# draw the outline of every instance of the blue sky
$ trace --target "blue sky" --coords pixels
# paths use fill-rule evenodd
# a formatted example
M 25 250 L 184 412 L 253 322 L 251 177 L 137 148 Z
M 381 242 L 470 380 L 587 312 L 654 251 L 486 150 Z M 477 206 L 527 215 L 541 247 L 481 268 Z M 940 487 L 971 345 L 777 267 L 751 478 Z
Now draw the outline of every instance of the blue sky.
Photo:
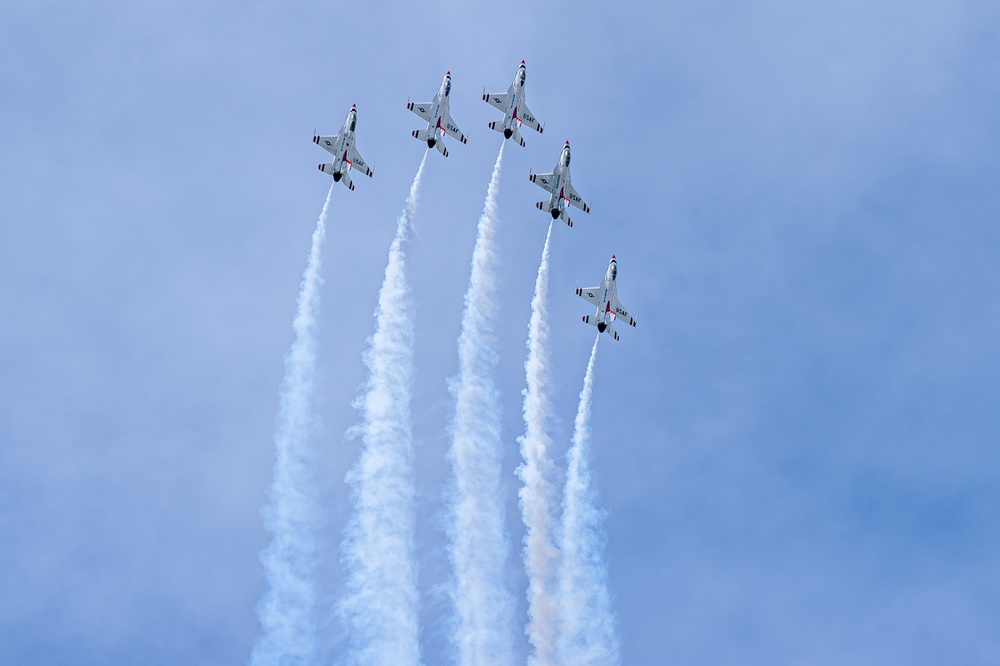
M 325 585 L 334 596 L 341 572 L 335 551 L 348 511 L 345 475 L 359 448 L 342 434 L 357 421 L 350 404 L 365 376 L 361 359 L 389 244 L 422 148 L 408 133 L 421 125 L 404 101 L 431 99 L 446 69 L 453 74 L 452 114 L 470 141 L 428 159 L 409 257 L 417 310 L 415 422 L 424 657 L 445 664 L 449 654 L 443 522 L 450 378 L 477 219 L 499 141 L 480 91 L 503 91 L 525 58 L 529 106 L 547 129 L 507 148 L 500 191 L 501 360 L 510 536 L 521 541 L 514 473 L 529 304 L 546 223 L 527 170 L 550 171 L 566 138 L 573 144 L 573 183 L 593 209 L 553 232 L 550 302 L 558 446 L 566 447 L 592 337 L 573 284 L 599 281 L 611 253 L 618 254 L 620 298 L 640 324 L 598 349 L 593 419 L 594 474 L 607 512 L 608 554 L 625 664 L 993 664 L 1000 658 L 1000 456 L 998 445 L 1000 194 L 1000 10 L 988 1 L 686 2 L 616 5 L 583 2 L 489 7 L 476 3 L 8 3 L 0 9 L 0 313 L 0 661 L 7 663 L 241 663 L 259 630 L 253 606 L 265 587 L 258 555 L 269 539 L 259 515 L 271 477 L 277 392 L 310 235 L 330 181 L 314 168 L 327 155 L 310 142 L 313 129 L 332 134 L 355 101 L 359 110 L 358 146 L 376 175 L 334 192 L 325 258 L 319 398 L 331 552 Z M 513 557 L 509 575 L 524 617 L 524 574 Z

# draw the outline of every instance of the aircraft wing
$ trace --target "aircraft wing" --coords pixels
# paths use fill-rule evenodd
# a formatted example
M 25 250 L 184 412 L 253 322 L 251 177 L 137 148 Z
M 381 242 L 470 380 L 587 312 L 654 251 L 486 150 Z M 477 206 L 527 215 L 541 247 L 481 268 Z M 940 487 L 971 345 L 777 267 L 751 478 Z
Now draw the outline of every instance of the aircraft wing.
M 577 287 L 576 292 L 577 294 L 592 304 L 596 306 L 600 305 L 598 293 L 599 294 L 603 292 L 603 280 L 601 285 L 594 287 L 587 287 L 581 288 Z
M 590 208 L 583 200 L 570 182 L 566 187 L 566 193 L 569 199 L 570 203 L 585 212 L 590 213 Z
M 332 154 L 336 154 L 336 145 L 338 144 L 340 137 L 339 132 L 338 135 L 328 136 L 320 136 L 314 137 L 314 142 L 316 143 Z
M 450 114 L 447 114 L 443 119 L 443 125 L 446 133 L 464 144 L 467 143 L 467 138 L 458 128 Z
M 545 174 L 531 174 L 529 178 L 533 182 L 541 187 L 550 193 L 554 191 L 555 173 L 547 173 Z
M 523 124 L 539 132 L 543 132 L 543 127 L 538 122 L 525 103 L 518 111 L 518 117 Z
M 501 111 L 506 111 L 505 105 L 506 105 L 508 97 L 508 93 L 500 93 L 488 94 L 484 93 L 483 99 L 496 108 Z
M 354 146 L 352 145 L 349 150 L 348 162 L 350 161 L 354 169 L 356 169 L 370 177 L 373 175 L 373 170 L 367 165 Z
M 623 307 L 615 294 L 613 305 L 616 315 L 616 319 L 620 320 L 634 327 L 636 326 L 636 322 Z
M 408 108 L 427 122 L 431 122 L 431 111 L 433 104 L 430 102 L 422 103 L 408 102 Z

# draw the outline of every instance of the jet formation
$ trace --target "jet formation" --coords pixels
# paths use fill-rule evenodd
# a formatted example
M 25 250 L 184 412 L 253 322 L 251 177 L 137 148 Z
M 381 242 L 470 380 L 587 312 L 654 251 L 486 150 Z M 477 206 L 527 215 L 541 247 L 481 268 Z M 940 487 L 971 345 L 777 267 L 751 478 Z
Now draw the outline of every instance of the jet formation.
M 412 131 L 412 136 L 427 144 L 428 149 L 437 149 L 445 158 L 449 154 L 444 144 L 446 134 L 466 145 L 468 137 L 460 131 L 450 114 L 451 73 L 447 71 L 438 92 L 430 103 L 407 102 L 407 108 L 427 122 L 427 128 Z M 524 124 L 542 134 L 544 128 L 527 107 L 525 99 L 526 64 L 522 59 L 507 93 L 483 94 L 483 100 L 504 113 L 504 120 L 487 123 L 489 128 L 503 134 L 505 140 L 512 139 L 523 147 L 525 143 L 518 129 Z M 536 203 L 536 208 L 551 214 L 553 220 L 561 219 L 571 228 L 573 223 L 566 211 L 569 204 L 589 213 L 591 209 L 571 184 L 570 167 L 570 145 L 567 139 L 553 172 L 540 174 L 529 173 L 529 179 L 550 193 L 549 200 Z M 340 131 L 334 136 L 314 136 L 313 141 L 335 156 L 334 160 L 318 167 L 322 171 L 333 176 L 335 182 L 342 182 L 351 190 L 355 189 L 347 171 L 356 169 L 371 177 L 374 171 L 366 164 L 355 147 L 355 133 L 357 122 L 357 106 L 353 104 Z M 612 324 L 620 320 L 634 327 L 636 322 L 623 307 L 617 297 L 617 260 L 613 254 L 604 277 L 597 287 L 576 288 L 576 293 L 596 307 L 595 315 L 583 316 L 583 322 L 597 327 L 600 333 L 608 332 L 616 341 L 620 339 Z

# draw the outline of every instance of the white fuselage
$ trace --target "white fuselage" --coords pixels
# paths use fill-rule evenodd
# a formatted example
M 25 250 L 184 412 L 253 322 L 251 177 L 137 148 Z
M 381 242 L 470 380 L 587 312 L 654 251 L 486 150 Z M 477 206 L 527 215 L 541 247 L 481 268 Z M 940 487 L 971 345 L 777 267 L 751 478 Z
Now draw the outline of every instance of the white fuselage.
M 450 73 L 444 77 L 444 78 L 437 94 L 436 94 L 431 107 L 431 116 L 427 128 L 427 142 L 429 148 L 433 148 L 436 142 L 444 137 L 446 130 L 445 124 L 449 115 L 451 80 Z M 456 132 L 458 128 L 453 128 Z
M 616 289 L 617 263 L 615 258 L 611 258 L 602 286 L 603 287 L 596 313 L 597 319 L 597 327 L 600 332 L 604 332 L 608 325 L 611 324 L 616 316 L 623 313 L 617 312 L 614 306 L 616 299 Z
M 526 77 L 526 69 L 524 64 L 521 64 L 509 89 L 504 112 L 503 129 L 506 138 L 510 138 L 509 131 L 515 127 L 515 123 L 519 122 L 518 115 L 518 111 L 524 104 L 524 85 Z
M 327 141 L 323 147 L 334 155 L 332 162 L 334 166 L 333 176 L 335 181 L 339 181 L 343 174 L 351 166 L 347 156 L 354 141 L 357 119 L 357 110 L 352 107 L 339 134 L 333 142 Z
M 564 146 L 559 160 L 553 172 L 553 185 L 550 196 L 550 202 L 552 218 L 556 219 L 561 216 L 566 209 L 569 199 L 566 189 L 570 183 L 570 148 L 568 143 Z

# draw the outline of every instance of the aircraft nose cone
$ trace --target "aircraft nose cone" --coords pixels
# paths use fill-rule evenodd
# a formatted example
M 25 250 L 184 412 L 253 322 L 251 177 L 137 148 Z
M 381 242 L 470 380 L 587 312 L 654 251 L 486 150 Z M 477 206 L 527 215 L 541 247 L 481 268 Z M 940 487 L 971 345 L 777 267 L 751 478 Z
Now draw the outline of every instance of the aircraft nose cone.
M 504 137 L 507 139 L 511 138 L 512 134 L 512 130 L 510 129 L 505 129 L 504 132 Z

